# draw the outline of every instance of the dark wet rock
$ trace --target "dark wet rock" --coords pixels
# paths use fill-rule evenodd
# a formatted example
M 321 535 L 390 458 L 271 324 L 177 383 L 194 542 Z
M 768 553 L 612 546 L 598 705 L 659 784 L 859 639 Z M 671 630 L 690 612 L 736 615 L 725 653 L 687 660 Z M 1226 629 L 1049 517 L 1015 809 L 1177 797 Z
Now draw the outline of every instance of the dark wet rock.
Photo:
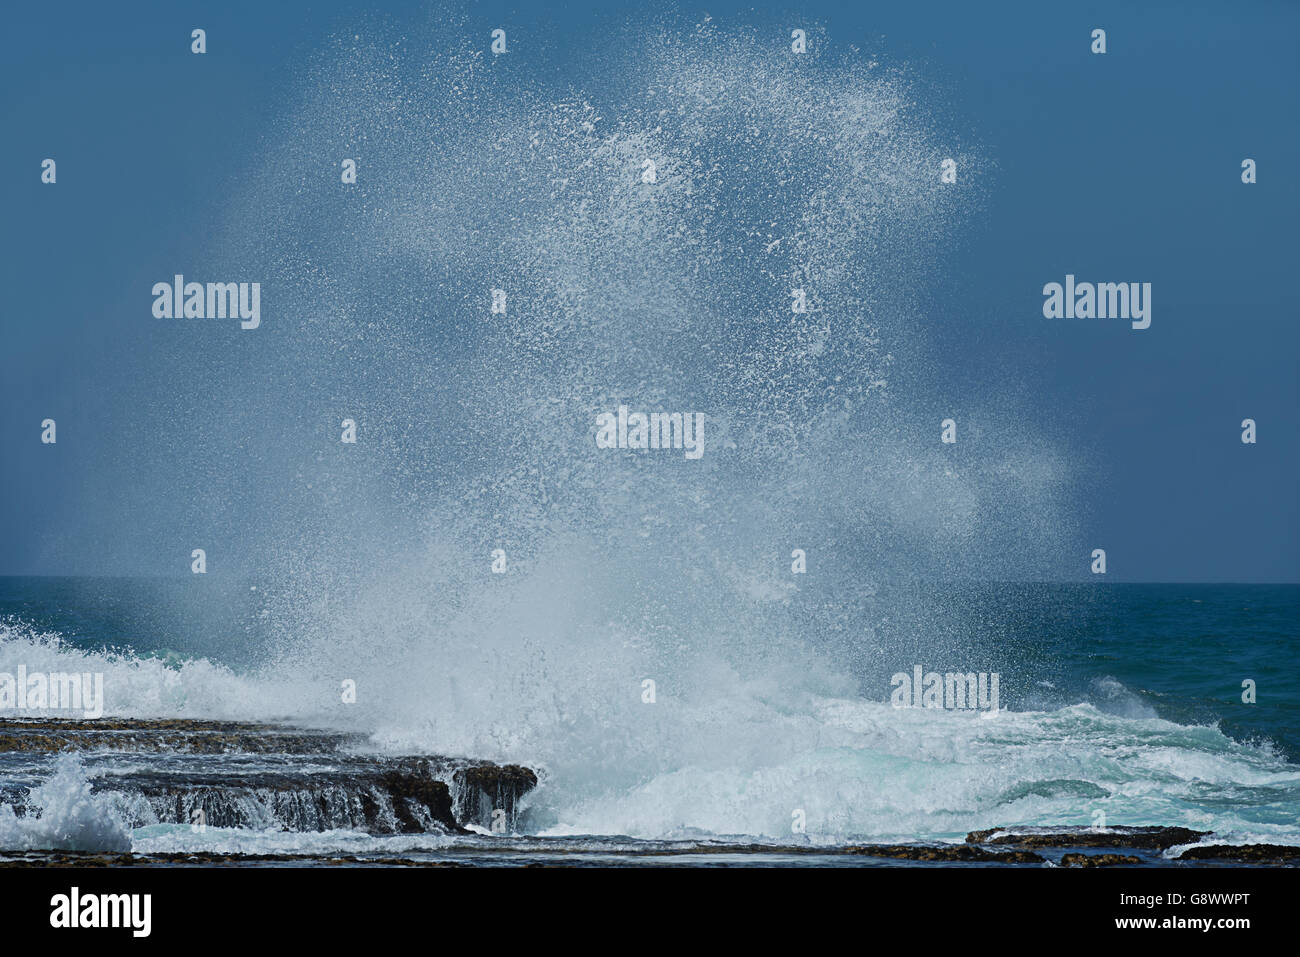
M 499 855 L 502 864 L 511 861 L 511 849 L 491 842 L 476 846 L 460 859 L 327 854 L 232 854 L 205 852 L 150 854 L 62 851 L 0 851 L 0 867 L 47 866 L 51 867 L 196 866 L 290 866 L 299 865 L 407 867 L 470 866 Z M 761 861 L 771 855 L 876 857 L 928 864 L 977 864 L 1042 865 L 1045 859 L 1029 851 L 995 852 L 964 845 L 868 845 L 831 847 L 748 844 L 709 843 L 696 845 L 658 846 L 625 851 L 629 862 L 677 856 L 686 860 L 700 856 L 723 855 L 731 862 L 751 855 Z M 538 840 L 521 865 L 531 867 L 607 866 L 606 851 L 589 849 L 559 840 L 553 842 Z
M 243 770 L 238 773 L 175 769 L 176 773 L 154 770 L 103 776 L 92 781 L 93 791 L 110 796 L 121 819 L 132 828 L 160 823 L 229 828 L 269 829 L 301 832 L 346 829 L 378 834 L 434 832 L 439 833 L 465 833 L 465 828 L 455 819 L 450 784 L 430 776 L 424 768 L 410 762 L 354 761 L 337 763 L 325 769 Z
M 325 767 L 250 768 L 228 771 L 179 770 L 177 774 L 153 769 L 131 774 L 106 775 L 91 782 L 94 791 L 110 793 L 123 819 L 133 827 L 161 823 L 283 830 L 299 832 L 347 829 L 376 834 L 413 833 L 467 833 L 467 825 L 512 830 L 516 822 L 519 798 L 537 783 L 532 770 L 513 766 L 456 763 L 447 759 L 354 757 L 337 759 Z
M 1300 861 L 1300 847 L 1287 845 L 1258 844 L 1246 845 L 1197 845 L 1183 850 L 1175 859 L 1179 861 L 1196 860 L 1231 860 L 1258 863 L 1274 863 Z
M 1164 849 L 1180 844 L 1194 843 L 1209 834 L 1180 827 L 1138 827 L 1119 826 L 1103 829 L 1080 827 L 1040 828 L 995 828 L 971 832 L 965 838 L 969 844 L 1008 845 L 1020 847 L 1082 847 Z
M 464 834 L 469 826 L 514 831 L 521 797 L 537 785 L 536 772 L 521 766 L 438 756 L 392 756 L 359 751 L 366 742 L 360 736 L 263 724 L 185 720 L 0 720 L 0 752 L 30 758 L 0 786 L 0 800 L 24 815 L 27 790 L 48 773 L 49 752 L 74 750 L 82 753 L 94 792 L 107 795 L 123 822 L 133 827 L 163 824 L 281 830 L 298 832 L 349 829 L 375 834 L 418 833 Z
M 1110 853 L 1093 855 L 1088 855 L 1076 852 L 1063 855 L 1058 864 L 1063 867 L 1090 867 L 1113 866 L 1129 866 L 1141 864 L 1143 859 L 1135 856 Z
M 441 827 L 450 832 L 465 832 L 452 812 L 452 797 L 447 782 L 435 780 L 425 775 L 398 770 L 385 771 L 378 779 L 382 792 L 390 798 L 391 813 L 402 833 L 422 833 Z
M 233 865 L 240 866 L 258 865 L 279 866 L 303 865 L 389 867 L 469 867 L 465 862 L 385 857 L 363 857 L 344 855 L 277 854 L 231 854 L 204 852 L 145 854 L 65 851 L 0 851 L 0 867 L 29 867 L 116 868 L 134 866 L 157 866 L 188 867 Z
M 952 862 L 1018 864 L 1040 864 L 1045 862 L 1044 858 L 1035 853 L 1027 851 L 989 851 L 977 846 L 954 844 L 938 845 L 873 845 L 851 846 L 844 849 L 844 853 L 907 860 L 931 862 Z
M 1044 864 L 1046 859 L 1035 853 L 1024 851 L 993 851 L 965 844 L 923 844 L 803 845 L 752 843 L 740 844 L 721 841 L 705 841 L 671 845 L 656 844 L 642 848 L 626 848 L 623 853 L 633 856 L 648 856 L 658 858 L 723 855 L 734 856 L 835 857 L 840 856 L 873 857 L 936 863 Z M 559 855 L 570 854 L 579 856 L 591 853 L 580 846 L 567 847 L 561 842 L 548 847 L 548 853 Z
M 923 862 L 1042 864 L 1046 860 L 1036 853 L 1025 851 L 993 851 L 966 844 L 815 845 L 737 844 L 707 842 L 685 846 L 656 848 L 647 852 L 659 856 L 734 854 L 776 854 L 784 856 L 839 856 L 844 855 L 887 858 Z
M 104 750 L 212 754 L 240 752 L 258 754 L 328 754 L 347 746 L 359 746 L 366 740 L 360 735 L 254 723 L 204 721 L 188 719 L 103 719 L 77 720 L 39 719 L 9 719 L 0 721 L 0 752 L 43 752 Z
M 488 822 L 489 829 L 497 810 L 504 816 L 500 822 L 509 830 L 514 830 L 517 819 L 519 798 L 536 787 L 538 780 L 534 770 L 518 765 L 498 765 L 487 762 L 462 765 L 451 769 L 454 798 L 453 813 L 457 820 L 464 821 Z

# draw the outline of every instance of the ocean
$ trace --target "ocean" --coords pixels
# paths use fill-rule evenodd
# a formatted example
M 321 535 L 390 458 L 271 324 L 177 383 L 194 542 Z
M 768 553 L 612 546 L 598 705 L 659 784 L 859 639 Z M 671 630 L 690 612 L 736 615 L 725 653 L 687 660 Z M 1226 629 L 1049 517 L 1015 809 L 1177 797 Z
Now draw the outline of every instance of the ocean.
M 1295 669 L 1300 585 L 1072 584 L 881 585 L 865 607 L 862 634 L 819 643 L 815 656 L 842 666 L 831 676 L 812 663 L 751 673 L 717 664 L 681 691 L 659 682 L 655 701 L 647 702 L 640 671 L 627 671 L 623 707 L 575 697 L 603 684 L 571 683 L 582 662 L 550 662 L 554 650 L 520 641 L 507 663 L 496 649 L 460 647 L 457 658 L 419 662 L 425 681 L 393 680 L 378 689 L 359 676 L 356 704 L 343 704 L 330 681 L 285 650 L 265 593 L 254 583 L 190 578 L 0 578 L 0 671 L 103 673 L 104 718 L 256 723 L 338 734 L 337 747 L 187 749 L 167 744 L 7 750 L 0 754 L 0 844 L 6 852 L 53 848 L 136 854 L 261 854 L 312 860 L 338 856 L 499 863 L 580 857 L 584 863 L 861 863 L 846 851 L 864 843 L 961 843 L 971 831 L 992 828 L 1183 827 L 1208 834 L 1199 843 L 1300 845 L 1300 677 Z M 504 828 L 487 806 L 460 814 L 465 833 L 450 833 L 433 821 L 404 827 L 363 813 L 347 782 L 363 787 L 372 769 L 419 756 L 517 764 L 537 772 L 537 787 L 513 796 Z M 999 710 L 902 708 L 891 705 L 891 676 L 914 668 L 998 674 Z M 527 703 L 532 673 L 575 699 Z M 77 713 L 9 708 L 0 719 L 77 718 Z M 920 621 L 962 622 L 929 636 L 915 633 Z M 429 646 L 413 639 L 400 646 L 404 661 Z M 471 675 L 503 687 L 458 688 Z M 1244 681 L 1254 681 L 1256 700 L 1243 704 Z M 204 806 L 213 817 L 196 827 L 193 813 Z M 480 666 L 485 649 L 497 657 L 492 669 Z
M 87 45 L 114 37 L 115 69 L 11 123 L 35 159 L 82 127 L 95 137 L 59 156 L 64 178 L 20 193 L 16 322 L 0 543 L 4 571 L 164 576 L 0 578 L 0 858 L 106 855 L 116 862 L 709 863 L 1068 866 L 1064 851 L 1086 847 L 1141 866 L 1244 853 L 1283 862 L 1300 846 L 1300 586 L 1111 584 L 1116 578 L 1295 578 L 1290 345 L 1260 325 L 1227 349 L 1220 307 L 1249 277 L 1277 275 L 1277 192 L 1238 179 L 1249 136 L 1195 143 L 1186 119 L 1244 100 L 1177 52 L 1203 35 L 1232 40 L 1214 19 L 1116 30 L 1115 55 L 1089 53 L 1088 23 L 921 14 L 897 43 L 878 9 L 817 22 L 687 11 L 501 26 L 475 14 L 285 16 L 277 29 L 233 12 L 204 55 L 120 22 L 85 28 Z M 1143 290 L 1141 320 L 1047 317 L 1043 286 L 1071 275 Z M 48 30 L 23 76 L 44 76 L 74 45 Z M 1249 91 L 1260 117 L 1285 113 L 1269 76 Z M 1095 116 L 1098 132 L 1058 145 L 1063 116 Z M 1196 207 L 1200 235 L 1164 214 Z M 1111 216 L 1173 228 L 1174 243 Z M 1115 142 L 1151 146 L 1118 163 Z M 190 125 L 159 137 L 156 116 Z M 85 125 L 57 103 L 84 105 Z

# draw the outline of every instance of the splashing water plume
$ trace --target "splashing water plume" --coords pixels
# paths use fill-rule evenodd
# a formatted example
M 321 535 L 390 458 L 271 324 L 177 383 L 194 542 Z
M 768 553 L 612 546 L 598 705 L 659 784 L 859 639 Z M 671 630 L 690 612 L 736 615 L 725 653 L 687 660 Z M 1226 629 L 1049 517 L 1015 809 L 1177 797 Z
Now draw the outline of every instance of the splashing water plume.
M 234 273 L 265 275 L 264 326 L 232 346 L 171 354 L 160 366 L 180 397 L 154 412 L 166 420 L 156 474 L 121 511 L 183 526 L 196 514 L 239 515 L 222 530 L 228 561 L 255 570 L 273 635 L 221 710 L 361 728 L 382 745 L 529 762 L 546 772 L 532 808 L 537 829 L 788 834 L 790 808 L 808 806 L 834 832 L 924 831 L 925 805 L 895 806 L 881 778 L 933 753 L 984 740 L 982 725 L 911 725 L 885 706 L 865 703 L 845 649 L 875 648 L 892 664 L 914 650 L 876 646 L 877 580 L 1027 573 L 1068 534 L 1070 505 L 1061 454 L 1019 427 L 1003 447 L 992 428 L 977 462 L 942 455 L 919 295 L 962 221 L 980 205 L 982 157 L 934 126 L 909 71 L 827 53 L 795 57 L 764 39 L 707 25 L 593 46 L 589 91 L 557 90 L 521 60 L 401 38 L 341 42 L 312 67 L 299 105 L 268 144 L 260 171 L 241 185 L 212 244 Z M 617 409 L 705 413 L 704 457 L 596 448 L 595 416 Z M 359 161 L 355 187 L 305 178 L 303 143 Z M 996 782 L 953 764 L 949 794 L 996 792 Z M 791 549 L 808 549 L 810 575 L 790 575 Z M 337 442 L 342 417 L 358 422 L 357 446 Z M 357 704 L 338 705 L 340 680 L 357 681 Z M 940 163 L 954 157 L 960 182 L 940 183 Z M 985 423 L 1014 419 L 1014 408 L 983 408 Z M 890 385 L 893 368 L 915 362 L 904 389 Z M 489 313 L 492 288 L 507 292 L 506 314 Z M 493 548 L 506 550 L 506 574 L 489 573 Z M 791 312 L 792 290 L 805 290 L 808 312 Z M 655 681 L 656 702 L 642 701 L 644 680 Z

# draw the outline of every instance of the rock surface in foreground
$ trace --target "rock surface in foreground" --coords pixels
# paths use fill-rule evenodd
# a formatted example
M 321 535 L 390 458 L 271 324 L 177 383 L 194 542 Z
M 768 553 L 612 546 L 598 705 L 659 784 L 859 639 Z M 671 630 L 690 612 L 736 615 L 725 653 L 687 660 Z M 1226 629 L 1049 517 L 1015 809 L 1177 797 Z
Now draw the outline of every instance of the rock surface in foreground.
M 514 828 L 521 798 L 538 783 L 535 772 L 521 766 L 434 756 L 391 756 L 359 751 L 365 740 L 361 736 L 263 724 L 182 720 L 14 720 L 0 721 L 0 754 L 5 760 L 0 799 L 24 814 L 28 789 L 47 775 L 50 754 L 71 750 L 81 753 L 94 792 L 106 795 L 124 822 L 133 827 L 179 824 L 303 832 L 345 828 L 375 834 L 418 833 L 464 834 L 469 826 Z
M 1180 827 L 1154 827 L 1119 826 L 1108 828 L 1062 827 L 1058 828 L 1026 827 L 993 828 L 970 832 L 966 838 L 968 844 L 1003 847 L 1030 848 L 1089 848 L 1153 850 L 1163 852 L 1182 845 L 1190 845 L 1166 859 L 1171 863 L 1199 861 L 1235 861 L 1273 864 L 1300 861 L 1300 847 L 1268 844 L 1229 845 L 1201 844 L 1212 833 Z M 1067 853 L 1057 862 L 1064 866 L 1096 866 L 1140 863 L 1140 858 L 1112 853 L 1089 857 L 1078 853 Z
M 1062 827 L 1058 828 L 996 828 L 970 832 L 966 838 L 967 843 L 993 845 L 1012 845 L 1022 847 L 1086 847 L 1166 849 L 1175 845 L 1193 843 L 1209 834 L 1180 827 L 1119 827 L 1111 828 Z

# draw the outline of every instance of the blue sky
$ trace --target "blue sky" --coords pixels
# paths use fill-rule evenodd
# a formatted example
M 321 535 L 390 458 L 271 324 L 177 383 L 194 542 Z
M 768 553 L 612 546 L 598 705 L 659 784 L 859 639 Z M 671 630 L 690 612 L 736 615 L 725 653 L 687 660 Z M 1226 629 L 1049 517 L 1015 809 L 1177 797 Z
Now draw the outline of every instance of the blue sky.
M 1300 5 L 1261 3 L 901 4 L 824 3 L 756 10 L 737 4 L 667 4 L 663 22 L 689 25 L 702 18 L 783 32 L 802 23 L 820 24 L 829 42 L 909 64 L 944 94 L 944 119 L 956 132 L 978 141 L 992 161 L 987 194 L 924 299 L 954 402 L 1010 389 L 1030 396 L 1034 428 L 1081 452 L 1081 514 L 1088 542 L 1106 545 L 1113 578 L 1152 581 L 1299 581 L 1300 571 L 1296 477 L 1300 462 L 1294 224 L 1300 211 L 1295 177 L 1285 164 L 1300 153 L 1300 79 L 1292 45 L 1300 27 Z M 5 223 L 0 260 L 7 302 L 0 365 L 0 574 L 57 574 L 86 568 L 68 556 L 110 548 L 83 522 L 87 483 L 96 489 L 95 508 L 114 509 L 116 472 L 96 488 L 98 463 L 133 435 L 131 407 L 120 396 L 148 394 L 137 372 L 159 342 L 143 289 L 203 254 L 206 224 L 220 217 L 230 183 L 292 101 L 305 60 L 334 36 L 368 29 L 356 3 L 23 4 L 7 12 L 0 63 Z M 557 5 L 470 4 L 447 16 L 448 29 L 482 34 L 507 25 L 515 54 L 560 85 L 581 79 L 583 44 L 629 19 L 616 3 Z M 1043 320 L 1041 286 L 1071 272 L 1081 279 L 1150 281 L 1154 286 L 1152 327 L 1139 333 L 1115 323 Z M 388 30 L 438 17 L 437 5 L 409 4 L 386 14 Z M 39 422 L 48 415 L 60 422 L 57 449 L 39 444 Z M 188 36 L 195 25 L 208 30 L 209 54 L 191 57 Z M 1258 184 L 1242 185 L 1239 165 L 1246 156 L 1258 162 Z M 40 161 L 57 158 L 58 185 L 40 184 Z M 1089 53 L 1092 28 L 1108 30 L 1107 55 Z M 1240 421 L 1258 421 L 1258 445 L 1240 443 Z

